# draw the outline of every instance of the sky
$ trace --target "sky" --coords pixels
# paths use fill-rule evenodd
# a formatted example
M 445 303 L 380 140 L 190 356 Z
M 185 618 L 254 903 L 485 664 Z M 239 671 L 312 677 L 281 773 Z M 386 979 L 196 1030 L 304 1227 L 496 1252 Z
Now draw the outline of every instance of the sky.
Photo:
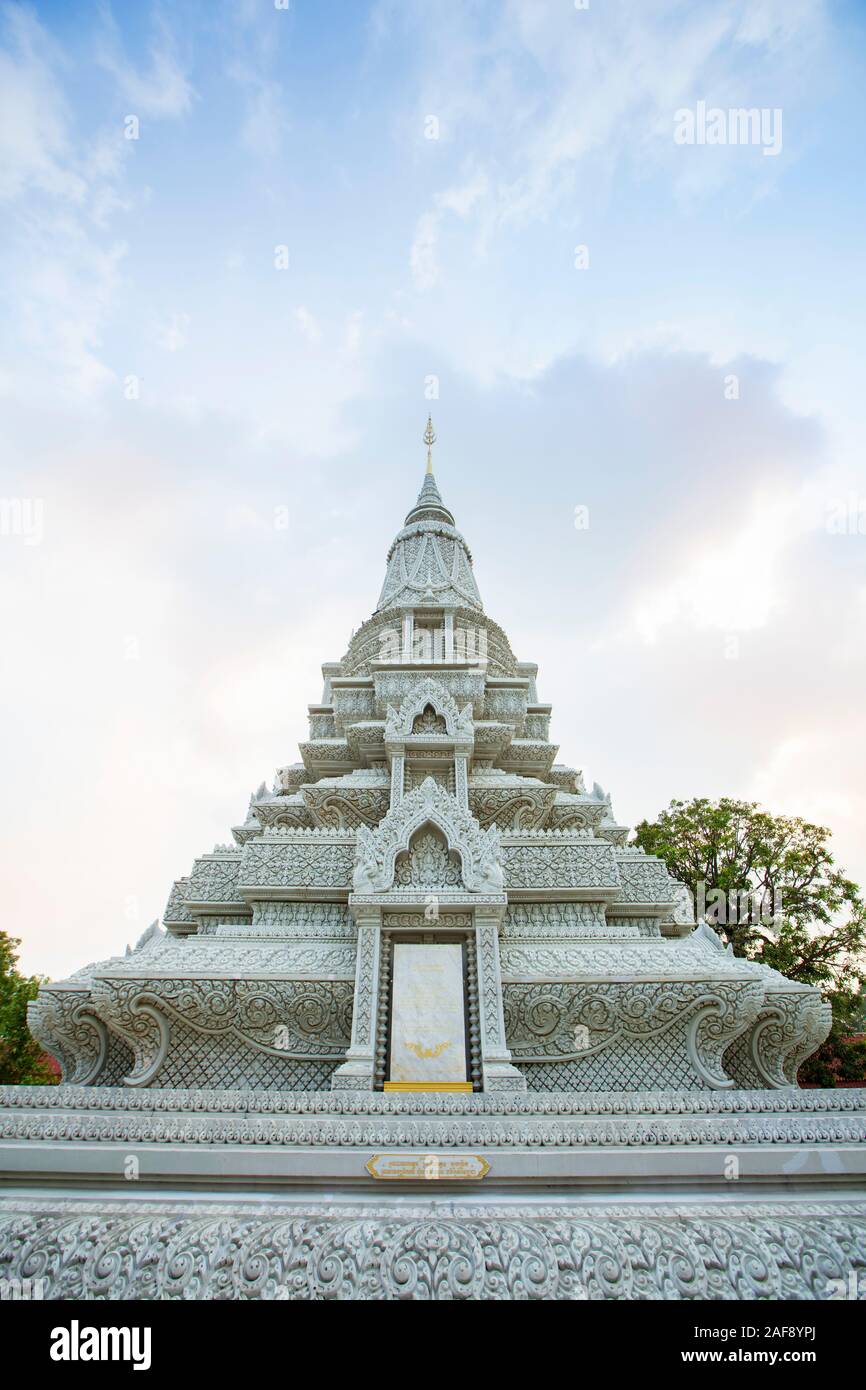
M 256 0 L 0 3 L 0 553 L 3 929 L 22 939 L 22 968 L 54 977 L 124 950 L 163 912 L 171 883 L 245 817 L 250 791 L 297 755 L 324 661 L 337 660 L 378 599 L 387 549 L 422 483 L 426 414 L 434 415 L 436 481 L 470 546 L 485 610 L 505 628 L 518 659 L 539 662 L 539 698 L 551 702 L 559 758 L 611 792 L 620 823 L 654 817 L 672 798 L 737 796 L 829 826 L 839 863 L 866 885 L 866 475 L 866 393 L 863 388 L 866 5 L 802 0 Z M 738 108 L 764 113 L 754 130 L 727 119 Z

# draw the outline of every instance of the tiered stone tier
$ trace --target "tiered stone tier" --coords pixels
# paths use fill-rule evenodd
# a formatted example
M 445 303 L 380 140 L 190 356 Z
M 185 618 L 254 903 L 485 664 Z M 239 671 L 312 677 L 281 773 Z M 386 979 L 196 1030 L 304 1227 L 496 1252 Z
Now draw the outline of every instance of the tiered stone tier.
M 583 1092 L 793 1087 L 799 1063 L 825 1038 L 831 1017 L 818 992 L 730 954 L 706 926 L 695 927 L 682 891 L 660 861 L 631 846 L 602 789 L 587 791 L 580 770 L 555 761 L 559 750 L 549 737 L 551 706 L 538 701 L 535 665 L 516 661 L 505 633 L 483 612 L 468 549 L 430 474 L 388 554 L 385 584 L 375 613 L 353 636 L 343 660 L 324 665 L 322 701 L 309 707 L 309 739 L 300 746 L 301 761 L 279 768 L 272 789 L 261 786 L 229 843 L 201 856 L 171 890 L 162 931 L 154 926 L 132 953 L 93 965 L 43 988 L 29 1015 L 33 1032 L 62 1065 L 64 1079 L 81 1085 L 375 1090 L 384 1084 L 383 1034 L 391 939 L 398 931 L 468 942 L 471 1078 L 477 1091 Z

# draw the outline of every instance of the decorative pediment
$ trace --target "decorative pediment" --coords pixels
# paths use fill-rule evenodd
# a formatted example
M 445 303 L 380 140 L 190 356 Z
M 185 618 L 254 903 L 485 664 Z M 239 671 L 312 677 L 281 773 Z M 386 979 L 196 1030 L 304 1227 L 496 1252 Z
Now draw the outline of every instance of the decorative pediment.
M 433 677 L 427 677 L 415 684 L 397 710 L 388 704 L 385 728 L 385 742 L 391 744 L 398 744 L 415 735 L 446 737 L 459 743 L 470 743 L 473 738 L 472 704 L 468 702 L 461 710 L 445 686 Z
M 449 856 L 459 856 L 462 884 L 468 892 L 498 893 L 502 891 L 503 881 L 499 832 L 494 825 L 483 831 L 475 818 L 429 776 L 422 785 L 404 797 L 373 831 L 362 825 L 358 827 L 353 885 L 354 894 L 377 895 L 402 885 L 395 883 L 395 863 L 399 854 L 409 852 L 412 838 L 420 828 L 430 826 L 442 834 Z M 422 836 L 423 844 L 419 847 L 432 863 L 432 846 Z

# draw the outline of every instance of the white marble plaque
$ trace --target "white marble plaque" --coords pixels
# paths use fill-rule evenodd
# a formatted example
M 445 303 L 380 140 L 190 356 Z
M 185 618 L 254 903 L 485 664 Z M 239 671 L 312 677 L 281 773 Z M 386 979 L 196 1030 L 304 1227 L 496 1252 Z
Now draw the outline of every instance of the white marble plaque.
M 392 1082 L 458 1082 L 467 1080 L 466 1061 L 462 946 L 458 944 L 395 943 L 393 950 L 393 981 L 391 1031 L 390 1078 Z

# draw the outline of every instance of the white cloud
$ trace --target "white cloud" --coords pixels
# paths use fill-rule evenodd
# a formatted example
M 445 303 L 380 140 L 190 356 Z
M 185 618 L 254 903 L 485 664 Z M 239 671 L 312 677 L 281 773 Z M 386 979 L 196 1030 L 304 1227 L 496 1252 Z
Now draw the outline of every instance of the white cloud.
M 153 22 L 155 33 L 150 45 L 148 66 L 138 68 L 124 56 L 117 27 L 107 12 L 103 12 L 106 26 L 105 34 L 97 46 L 97 56 L 102 65 L 114 78 L 121 93 L 130 106 L 130 114 L 158 119 L 181 117 L 190 110 L 195 94 L 194 89 L 177 54 L 174 36 L 164 16 L 156 13 Z
M 16 5 L 8 5 L 3 10 L 4 32 L 8 47 L 0 52 L 0 199 L 8 200 L 18 198 L 29 189 L 37 189 L 51 196 L 75 203 L 83 202 L 87 187 L 85 179 L 72 163 L 70 138 L 68 132 L 69 112 L 51 65 L 41 55 L 54 53 L 49 38 L 32 13 Z
M 241 65 L 234 65 L 229 72 L 244 87 L 246 94 L 246 107 L 240 134 L 241 143 L 252 153 L 265 160 L 275 158 L 281 151 L 289 124 L 287 105 L 281 84 L 277 81 L 262 76 Z
M 683 538 L 683 563 L 674 577 L 643 590 L 636 599 L 633 618 L 636 630 L 644 642 L 656 642 L 661 630 L 671 625 L 693 623 L 699 629 L 714 628 L 729 634 L 765 627 L 784 599 L 780 570 L 784 553 L 795 543 L 806 522 L 802 500 L 797 494 L 777 495 L 758 497 L 742 520 L 728 521 L 714 527 L 711 520 L 701 535 Z
M 788 8 L 771 0 L 751 6 L 751 16 L 735 0 L 689 9 L 676 0 L 643 0 L 640 4 L 578 12 L 570 4 L 543 4 L 536 0 L 511 0 L 500 8 L 449 14 L 449 24 L 442 24 L 437 10 L 419 2 L 410 9 L 419 59 L 417 112 L 434 112 L 455 150 L 473 149 L 484 197 L 474 197 L 461 216 L 474 211 L 483 225 L 483 242 L 498 228 L 519 227 L 548 218 L 578 191 L 596 203 L 606 198 L 610 181 L 620 164 L 640 171 L 661 165 L 689 197 L 738 177 L 744 163 L 702 148 L 696 161 L 673 145 L 673 113 L 697 93 L 726 105 L 742 105 L 755 89 L 793 94 L 814 80 L 810 63 L 825 24 L 825 6 L 796 0 Z M 415 237 L 424 288 L 429 285 L 429 223 L 444 194 L 419 219 Z M 780 174 L 765 167 L 783 162 L 761 160 L 761 189 Z M 591 156 L 596 158 L 588 184 L 576 181 Z M 741 63 L 736 41 L 753 48 L 748 66 Z M 417 114 L 410 124 L 421 129 Z
M 478 174 L 464 182 L 446 189 L 435 196 L 433 210 L 425 213 L 418 220 L 410 253 L 410 267 L 416 288 L 423 291 L 433 288 L 439 279 L 440 271 L 437 256 L 437 251 L 443 215 L 449 212 L 464 220 L 487 192 L 488 184 L 486 176 Z
M 0 244 L 0 267 L 10 289 L 5 316 L 5 341 L 0 339 L 5 371 L 17 394 L 42 402 L 53 387 L 64 399 L 89 404 L 116 378 L 103 356 L 103 335 L 120 282 L 120 268 L 128 250 L 124 239 L 111 232 L 112 220 L 131 206 L 119 189 L 129 149 L 119 130 L 81 130 L 65 95 L 69 69 L 65 57 L 31 12 L 13 4 L 2 10 L 4 47 L 0 51 L 0 196 L 14 204 L 13 214 L 6 219 Z

